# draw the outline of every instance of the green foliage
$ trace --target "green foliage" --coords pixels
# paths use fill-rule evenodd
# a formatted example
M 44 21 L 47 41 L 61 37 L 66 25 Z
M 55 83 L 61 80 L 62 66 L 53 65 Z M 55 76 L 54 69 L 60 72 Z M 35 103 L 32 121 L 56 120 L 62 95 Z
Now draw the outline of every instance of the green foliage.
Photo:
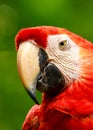
M 14 41 L 16 33 L 22 28 L 36 26 L 43 25 L 47 25 L 58 26 L 66 28 L 77 34 L 81 35 L 91 41 L 93 41 L 92 39 L 92 35 L 93 31 L 92 32 L 93 24 L 93 2 L 90 0 L 86 1 L 88 0 L 83 1 L 79 0 L 75 1 L 75 0 L 27 0 L 12 0 L 14 1 L 8 0 L 0 0 L 0 62 L 1 60 L 0 69 L 0 130 L 20 130 L 24 119 L 26 114 L 32 105 L 34 104 L 27 94 L 24 90 L 19 78 L 17 71 L 16 60 L 16 55 Z M 40 97 L 38 93 L 38 97 L 40 101 Z

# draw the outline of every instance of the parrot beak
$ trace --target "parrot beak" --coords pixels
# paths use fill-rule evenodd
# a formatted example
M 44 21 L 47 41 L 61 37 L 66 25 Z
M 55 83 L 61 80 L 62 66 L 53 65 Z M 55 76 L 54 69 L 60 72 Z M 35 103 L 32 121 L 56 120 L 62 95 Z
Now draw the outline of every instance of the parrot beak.
M 21 43 L 20 44 L 18 50 L 17 57 L 17 61 L 18 71 L 22 82 L 26 90 L 30 96 L 35 102 L 37 104 L 39 104 L 36 98 L 36 90 L 37 88 L 40 92 L 44 92 L 50 95 L 50 96 L 54 96 L 56 95 L 63 90 L 65 85 L 65 81 L 64 77 L 61 73 L 59 69 L 52 63 L 47 54 L 46 51 L 39 47 L 38 46 L 34 41 L 26 41 Z
M 31 97 L 35 102 L 35 103 L 39 104 L 37 100 L 35 95 L 36 89 L 36 80 L 38 76 L 40 71 L 39 64 L 39 58 L 38 54 L 39 52 L 39 48 L 35 45 L 33 41 L 27 41 L 22 43 L 21 43 L 18 50 L 17 57 L 17 65 L 19 74 L 22 82 L 26 90 Z

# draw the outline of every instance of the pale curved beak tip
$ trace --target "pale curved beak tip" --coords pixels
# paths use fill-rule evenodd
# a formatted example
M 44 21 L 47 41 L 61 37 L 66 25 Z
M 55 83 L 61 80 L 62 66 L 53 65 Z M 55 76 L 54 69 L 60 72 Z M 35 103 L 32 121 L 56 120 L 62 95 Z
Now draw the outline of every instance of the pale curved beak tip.
M 36 94 L 31 93 L 33 92 L 29 90 L 31 89 L 26 89 L 27 92 L 34 102 L 39 105 L 39 103 L 35 95 Z

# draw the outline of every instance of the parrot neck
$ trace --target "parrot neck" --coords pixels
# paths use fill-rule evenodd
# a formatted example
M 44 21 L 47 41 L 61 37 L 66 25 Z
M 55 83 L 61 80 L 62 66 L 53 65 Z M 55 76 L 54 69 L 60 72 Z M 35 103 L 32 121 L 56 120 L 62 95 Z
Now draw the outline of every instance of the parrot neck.
M 58 95 L 54 97 L 50 97 L 46 94 L 43 94 L 43 98 L 41 106 L 42 106 L 43 110 L 49 111 L 47 110 L 53 109 L 57 110 L 63 113 L 68 114 L 72 116 L 78 117 L 81 116 L 85 116 L 93 114 L 93 90 L 92 88 L 93 86 L 88 86 L 84 83 L 83 82 L 75 81 L 68 89 Z
M 77 116 L 75 117 L 91 115 L 93 114 L 93 59 L 93 51 L 89 50 L 81 50 L 80 53 L 81 53 L 80 56 L 80 74 L 79 78 L 74 81 L 71 85 L 66 87 L 67 88 L 56 96 L 54 97 L 51 96 L 51 98 L 48 94 L 44 93 L 43 95 L 42 106 L 41 104 L 42 108 L 43 108 L 47 110 L 51 109 L 55 109 L 64 113 L 67 113 L 71 115 L 72 116 Z
M 48 110 L 51 109 L 55 109 L 64 113 L 67 113 L 76 117 L 83 116 L 92 115 L 93 113 L 93 73 L 92 69 L 93 64 L 93 60 L 89 60 L 91 61 L 87 61 L 86 60 L 87 64 L 86 66 L 84 62 L 83 61 L 82 68 L 83 68 L 80 76 L 78 80 L 76 80 L 69 86 L 63 91 L 61 93 L 54 97 L 50 97 L 49 95 L 45 94 L 43 94 L 42 103 L 41 107 Z

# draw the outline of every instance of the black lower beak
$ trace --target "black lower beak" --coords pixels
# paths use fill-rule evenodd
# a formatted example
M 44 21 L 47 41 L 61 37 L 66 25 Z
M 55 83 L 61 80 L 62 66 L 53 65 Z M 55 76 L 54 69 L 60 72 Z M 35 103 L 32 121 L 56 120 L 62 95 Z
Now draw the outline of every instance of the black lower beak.
M 37 82 L 37 89 L 42 92 L 45 92 L 50 95 L 53 96 L 57 95 L 60 91 L 64 89 L 65 85 L 65 80 L 63 76 L 59 70 L 53 63 L 49 62 L 47 54 L 41 49 L 40 50 L 39 54 L 39 58 L 40 74 L 38 75 Z

